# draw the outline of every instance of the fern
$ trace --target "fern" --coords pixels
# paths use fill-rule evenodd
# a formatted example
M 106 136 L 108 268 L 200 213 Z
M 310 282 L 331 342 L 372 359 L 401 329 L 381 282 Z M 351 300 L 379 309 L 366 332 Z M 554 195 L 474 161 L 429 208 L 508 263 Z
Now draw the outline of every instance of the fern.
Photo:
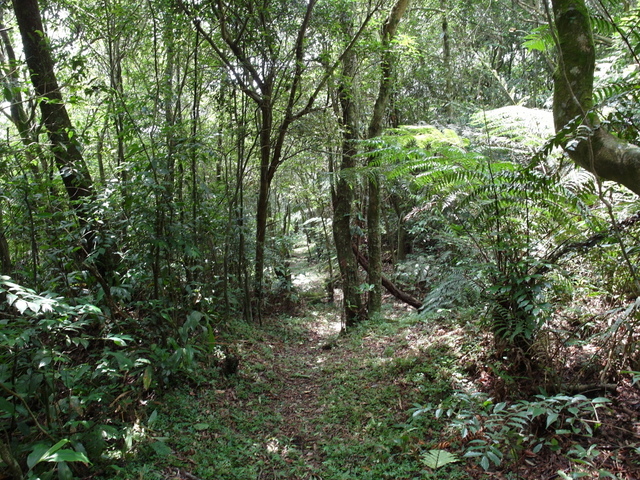
M 459 462 L 459 457 L 445 450 L 429 450 L 422 454 L 421 457 L 422 462 L 428 467 L 434 470 L 436 470 L 446 465 L 453 463 Z
M 491 110 L 478 112 L 472 116 L 472 125 L 485 131 L 487 135 L 505 137 L 530 151 L 534 150 L 542 145 L 542 139 L 547 137 L 553 133 L 553 121 L 551 112 L 538 109 L 532 109 L 521 106 L 514 105 Z
M 466 257 L 478 263 L 476 271 L 482 272 L 471 282 L 464 269 L 439 270 L 438 279 L 424 301 L 425 310 L 448 308 L 484 294 L 491 302 L 492 331 L 497 337 L 521 346 L 529 345 L 549 315 L 550 308 L 546 300 L 551 280 L 546 274 L 555 267 L 546 258 L 562 244 L 583 234 L 584 226 L 592 222 L 590 208 L 596 198 L 592 176 L 570 170 L 566 176 L 563 169 L 556 169 L 550 174 L 542 174 L 542 154 L 525 166 L 513 161 L 496 161 L 454 144 L 422 143 L 422 149 L 409 133 L 425 131 L 403 128 L 377 141 L 371 155 L 391 179 L 410 178 L 418 205 L 407 217 L 415 221 L 427 213 L 432 219 L 439 214 L 440 234 L 465 241 Z M 546 149 L 587 139 L 593 132 L 576 119 L 549 141 Z M 517 117 L 512 112 L 504 118 L 500 112 L 483 117 L 488 127 L 517 136 L 521 129 L 517 120 L 511 124 L 500 119 Z
M 633 72 L 633 74 L 623 79 L 618 80 L 614 83 L 608 84 L 600 87 L 594 91 L 594 102 L 600 107 L 613 104 L 624 96 L 628 100 L 637 103 L 640 101 L 640 83 L 637 78 L 637 74 Z
M 546 24 L 531 30 L 533 31 L 524 37 L 523 47 L 529 50 L 544 52 L 550 51 L 555 45 L 549 26 Z
M 601 15 L 596 14 L 590 16 L 590 20 L 593 27 L 594 31 L 601 35 L 610 37 L 615 35 L 618 33 L 617 26 L 612 20 Z

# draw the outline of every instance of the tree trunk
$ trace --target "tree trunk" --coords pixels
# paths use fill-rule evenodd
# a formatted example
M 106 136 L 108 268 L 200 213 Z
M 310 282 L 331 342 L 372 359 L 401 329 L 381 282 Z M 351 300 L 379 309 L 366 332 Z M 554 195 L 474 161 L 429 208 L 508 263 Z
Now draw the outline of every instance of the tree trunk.
M 368 316 L 374 316 L 380 312 L 382 301 L 382 252 L 380 226 L 380 176 L 372 173 L 368 186 L 369 192 L 369 201 L 367 207 L 368 247 L 369 262 L 368 279 L 373 288 L 369 291 L 368 309 Z M 400 21 L 411 0 L 397 0 L 382 28 L 382 35 L 383 55 L 381 65 L 381 77 L 378 95 L 375 103 L 372 117 L 368 129 L 368 138 L 374 138 L 380 136 L 383 130 L 383 119 L 391 94 L 393 83 L 394 58 L 391 44 L 394 38 Z M 368 165 L 373 165 L 373 159 Z
M 351 250 L 351 226 L 352 206 L 354 195 L 352 186 L 344 176 L 349 170 L 354 168 L 356 164 L 356 147 L 355 143 L 358 137 L 357 111 L 354 99 L 352 82 L 355 76 L 357 65 L 356 53 L 350 51 L 343 57 L 343 70 L 338 91 L 338 98 L 341 108 L 341 117 L 340 122 L 343 132 L 341 162 L 332 197 L 334 211 L 333 218 L 333 232 L 342 284 L 345 321 L 346 327 L 351 327 L 360 321 L 363 315 L 361 297 L 357 290 L 359 282 L 357 262 Z
M 268 213 L 268 209 L 271 180 L 269 175 L 270 165 L 272 161 L 271 153 L 272 147 L 271 137 L 273 128 L 273 105 L 270 101 L 260 107 L 261 114 L 260 137 L 260 176 L 256 215 L 256 246 L 255 261 L 254 294 L 256 301 L 256 313 L 260 324 L 262 320 L 261 315 L 263 296 L 263 283 L 265 259 L 265 247 Z M 263 94 L 271 96 L 267 91 Z
M 441 10 L 443 11 L 441 24 L 442 30 L 443 61 L 445 80 L 445 93 L 446 103 L 444 111 L 445 115 L 445 120 L 448 122 L 452 121 L 453 113 L 453 105 L 452 101 L 453 95 L 453 86 L 451 62 L 451 54 L 449 30 L 447 13 L 449 9 L 447 4 L 447 0 L 441 0 Z
M 118 168 L 118 175 L 121 181 L 121 189 L 123 197 L 122 203 L 125 214 L 128 214 L 132 201 L 127 168 L 124 168 L 125 158 L 125 98 L 122 65 L 122 61 L 124 57 L 122 46 L 122 38 L 119 32 L 117 14 L 118 5 L 112 5 L 111 0 L 104 0 L 104 8 L 107 13 L 107 29 L 105 37 L 105 45 L 108 53 L 110 86 L 113 98 L 109 108 L 112 109 L 111 118 L 105 121 L 112 121 L 117 144 L 116 149 L 116 164 Z
M 12 264 L 8 242 L 6 238 L 3 219 L 3 213 L 1 205 L 0 208 L 0 265 L 1 269 L 0 273 L 7 275 L 11 272 L 12 268 Z
M 640 148 L 614 137 L 602 126 L 596 114 L 592 111 L 593 103 L 593 86 L 595 66 L 595 48 L 589 14 L 584 0 L 552 0 L 553 10 L 558 42 L 558 66 L 554 79 L 554 91 L 553 108 L 555 127 L 558 132 L 568 126 L 572 125 L 574 140 L 564 142 L 565 151 L 577 164 L 601 178 L 622 184 L 637 194 L 640 194 Z M 583 131 L 576 131 L 574 122 L 585 127 Z
M 0 7 L 0 35 L 4 49 L 0 49 L 0 63 L 4 65 L 2 83 L 5 100 L 10 103 L 10 118 L 17 129 L 25 149 L 25 153 L 34 174 L 38 177 L 48 172 L 47 158 L 38 142 L 37 133 L 38 127 L 34 119 L 27 114 L 20 87 L 19 70 L 14 66 L 18 65 L 12 42 L 4 23 L 4 9 Z M 33 162 L 35 156 L 38 162 Z
M 44 35 L 44 30 L 37 0 L 13 0 L 13 7 L 21 34 L 26 61 L 30 70 L 31 80 L 37 95 L 40 99 L 39 103 L 43 122 L 47 130 L 53 154 L 67 193 L 78 220 L 80 228 L 85 231 L 81 253 L 84 261 L 96 248 L 96 233 L 91 225 L 90 204 L 93 198 L 93 187 L 92 180 L 78 144 L 73 135 L 74 130 L 64 104 L 54 71 L 54 64 L 47 39 Z

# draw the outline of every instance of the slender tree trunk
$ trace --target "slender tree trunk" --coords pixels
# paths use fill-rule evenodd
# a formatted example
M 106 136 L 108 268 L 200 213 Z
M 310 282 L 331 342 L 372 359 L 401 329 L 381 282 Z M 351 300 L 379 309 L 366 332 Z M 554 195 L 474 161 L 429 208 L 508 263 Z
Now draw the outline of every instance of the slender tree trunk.
M 104 9 L 109 13 L 107 17 L 107 32 L 105 39 L 108 54 L 110 87 L 114 97 L 110 106 L 110 114 L 116 138 L 116 156 L 115 161 L 119 178 L 121 180 L 123 200 L 123 208 L 127 214 L 132 202 L 130 189 L 128 183 L 128 173 L 125 167 L 125 98 L 122 68 L 123 53 L 122 48 L 122 39 L 118 31 L 116 22 L 117 16 L 112 7 L 111 0 L 104 0 Z
M 261 120 L 259 136 L 260 138 L 260 175 L 256 217 L 256 246 L 255 263 L 254 286 L 254 293 L 256 304 L 256 312 L 260 325 L 262 321 L 261 313 L 263 297 L 263 284 L 265 260 L 265 245 L 268 215 L 269 196 L 271 183 L 270 172 L 270 166 L 272 162 L 272 148 L 273 114 L 273 103 L 267 102 L 260 106 Z M 271 90 L 266 84 L 263 90 L 265 96 L 271 96 L 264 89 Z
M 5 275 L 10 273 L 12 269 L 12 264 L 9 246 L 6 238 L 4 225 L 3 218 L 3 211 L 0 205 L 0 261 L 1 273 Z
M 380 211 L 381 179 L 379 175 L 372 173 L 368 184 L 369 200 L 367 208 L 368 245 L 369 262 L 368 278 L 372 288 L 369 293 L 368 308 L 369 317 L 377 314 L 381 311 L 382 297 L 382 251 L 380 227 Z M 411 0 L 398 0 L 392 9 L 383 27 L 382 32 L 383 55 L 381 65 L 381 77 L 378 96 L 375 103 L 372 117 L 368 129 L 368 138 L 374 138 L 382 135 L 384 115 L 390 98 L 394 80 L 394 57 L 391 44 L 397 31 L 397 27 Z
M 195 31 L 194 54 L 194 63 L 193 96 L 191 112 L 191 140 L 190 159 L 191 181 L 191 199 L 192 205 L 191 220 L 193 224 L 194 234 L 198 235 L 198 220 L 199 200 L 197 184 L 197 164 L 198 156 L 200 117 L 201 84 L 198 73 L 200 68 L 199 57 L 199 53 L 200 35 L 198 30 Z M 220 135 L 220 141 L 222 136 Z
M 54 65 L 47 38 L 43 35 L 44 30 L 37 0 L 13 0 L 13 6 L 22 39 L 26 62 L 30 70 L 31 78 L 35 91 L 38 96 L 43 123 L 47 130 L 56 164 L 83 234 L 82 255 L 84 260 L 96 249 L 96 232 L 91 224 L 90 205 L 94 196 L 92 180 L 78 144 L 73 135 L 74 130 L 64 104 L 54 71 Z M 101 262 L 103 268 L 105 263 Z
M 445 111 L 446 120 L 451 122 L 453 113 L 453 105 L 452 101 L 453 97 L 453 87 L 451 61 L 451 54 L 449 30 L 448 19 L 447 15 L 448 9 L 447 0 L 441 0 L 441 8 L 443 12 L 441 25 L 442 29 L 443 62 L 444 66 L 445 84 L 445 96 L 446 100 Z

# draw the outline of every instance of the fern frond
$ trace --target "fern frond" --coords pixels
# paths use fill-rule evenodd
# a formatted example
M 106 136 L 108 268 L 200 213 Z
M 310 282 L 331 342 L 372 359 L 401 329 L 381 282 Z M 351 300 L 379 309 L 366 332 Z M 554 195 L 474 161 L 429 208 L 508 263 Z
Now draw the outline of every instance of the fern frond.
M 594 91 L 594 101 L 600 106 L 613 103 L 621 97 L 627 97 L 627 99 L 636 103 L 640 101 L 640 82 L 636 80 L 637 75 L 635 73 L 631 78 L 623 79 L 611 84 L 600 87 Z
M 503 137 L 528 148 L 540 146 L 545 138 L 554 132 L 552 113 L 545 110 L 528 108 L 515 105 L 485 111 L 479 111 L 472 116 L 471 125 L 481 129 L 489 135 Z
M 618 34 L 616 24 L 611 21 L 610 19 L 598 14 L 594 14 L 590 16 L 590 20 L 593 27 L 594 31 L 601 35 L 606 36 L 612 36 Z
M 532 30 L 533 31 L 524 37 L 523 47 L 531 51 L 536 51 L 547 52 L 553 49 L 555 45 L 548 23 Z
M 458 456 L 445 450 L 429 450 L 421 455 L 421 459 L 424 464 L 431 469 L 435 470 L 440 468 L 448 464 L 455 463 L 460 461 Z

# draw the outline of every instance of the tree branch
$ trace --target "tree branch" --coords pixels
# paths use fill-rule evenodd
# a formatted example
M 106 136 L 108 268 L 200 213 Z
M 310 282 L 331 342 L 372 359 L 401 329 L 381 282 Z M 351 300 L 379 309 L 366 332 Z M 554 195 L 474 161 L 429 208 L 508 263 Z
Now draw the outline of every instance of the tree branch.
M 411 295 L 401 290 L 384 275 L 381 275 L 383 285 L 393 296 L 418 310 L 422 308 L 423 303 Z M 369 263 L 367 259 L 358 249 L 357 245 L 352 244 L 352 250 L 357 259 L 359 264 L 368 272 L 369 270 Z

